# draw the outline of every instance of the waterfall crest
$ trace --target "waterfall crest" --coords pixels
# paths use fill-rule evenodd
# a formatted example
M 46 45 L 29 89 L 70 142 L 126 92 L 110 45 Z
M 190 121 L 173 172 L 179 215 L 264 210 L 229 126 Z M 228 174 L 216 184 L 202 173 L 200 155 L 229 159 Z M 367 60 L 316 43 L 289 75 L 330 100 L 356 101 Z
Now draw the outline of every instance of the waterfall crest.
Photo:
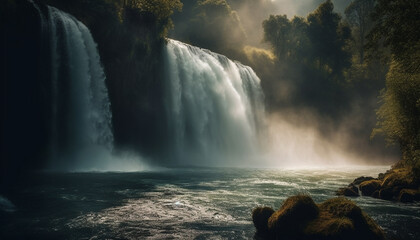
M 97 153 L 111 152 L 113 145 L 113 134 L 111 128 L 111 115 L 107 89 L 105 85 L 105 77 L 96 45 L 88 28 L 72 16 L 48 5 L 48 22 L 41 25 L 48 26 L 51 61 L 51 127 L 50 146 L 53 165 L 59 161 L 60 167 L 74 166 L 75 160 L 79 166 L 82 161 L 94 162 L 94 158 L 100 158 Z M 40 21 L 44 21 L 42 15 Z
M 228 165 L 234 161 L 245 162 L 257 154 L 259 146 L 258 140 L 259 130 L 264 123 L 264 98 L 259 79 L 251 68 L 230 60 L 226 57 L 210 51 L 169 39 L 165 49 L 165 68 L 166 90 L 165 94 L 167 110 L 168 127 L 170 135 L 169 142 L 171 157 L 175 158 L 177 162 L 182 164 L 203 165 L 224 164 Z

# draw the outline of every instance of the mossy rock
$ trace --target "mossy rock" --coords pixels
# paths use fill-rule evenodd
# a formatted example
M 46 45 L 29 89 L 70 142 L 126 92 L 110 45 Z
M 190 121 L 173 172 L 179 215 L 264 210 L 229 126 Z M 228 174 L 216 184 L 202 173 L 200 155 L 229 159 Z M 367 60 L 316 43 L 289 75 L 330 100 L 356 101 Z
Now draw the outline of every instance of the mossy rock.
M 296 195 L 288 198 L 283 204 L 281 208 L 271 215 L 271 216 L 268 220 L 268 229 L 276 239 L 299 239 L 303 237 L 304 228 L 306 227 L 308 222 L 318 217 L 319 211 L 318 206 L 314 202 L 311 197 L 304 195 Z
M 411 185 L 412 187 L 413 179 L 411 172 L 407 169 L 399 169 L 391 171 L 384 177 L 384 179 L 381 185 L 382 188 L 391 188 L 398 187 L 402 189 L 403 188 L 410 188 Z
M 415 189 L 404 189 L 399 192 L 398 200 L 401 202 L 407 203 L 409 202 L 420 201 L 420 191 Z
M 268 220 L 270 217 L 274 212 L 273 208 L 267 207 L 256 207 L 252 212 L 252 217 L 254 225 L 257 231 L 256 234 L 257 235 L 261 237 L 268 237 L 269 233 L 268 228 Z
M 342 197 L 337 197 L 339 198 L 333 198 L 326 201 L 320 204 L 319 205 L 320 210 L 328 213 L 335 217 L 341 218 L 342 217 L 346 217 L 356 221 L 361 219 L 362 217 L 362 210 L 350 200 L 347 199 Z
M 357 187 L 353 186 L 355 187 L 349 187 L 339 188 L 339 189 L 336 193 L 336 195 L 343 196 L 355 197 L 359 196 L 358 190 Z
M 379 198 L 381 199 L 388 200 L 392 200 L 394 197 L 394 192 L 392 188 L 383 188 L 379 190 Z
M 256 239 L 271 239 L 294 240 L 351 240 L 355 239 L 362 240 L 381 240 L 385 239 L 383 231 L 378 225 L 353 202 L 347 199 L 342 197 L 330 199 L 320 204 L 316 205 L 309 196 L 299 195 L 288 198 L 279 210 L 273 213 L 268 219 L 268 233 L 265 237 L 257 236 Z M 258 208 L 253 210 L 253 220 L 261 218 L 264 223 L 263 212 L 267 211 L 267 215 L 271 212 L 270 209 Z
M 374 192 L 380 189 L 382 182 L 381 180 L 368 180 L 370 181 L 365 181 L 361 183 L 360 182 L 359 188 L 363 195 L 368 196 L 372 196 Z
M 400 162 L 384 173 L 380 173 L 377 179 L 370 177 L 364 177 L 364 176 L 357 178 L 346 188 L 341 188 L 337 191 L 337 195 L 353 196 L 354 194 L 351 190 L 358 186 L 362 195 L 387 200 L 391 200 L 405 202 L 420 201 L 420 200 L 416 192 L 416 188 L 420 193 L 420 178 L 414 169 L 415 168 L 405 166 Z M 420 163 L 419 164 L 419 168 L 420 170 Z M 419 169 L 417 172 L 420 173 Z
M 363 182 L 375 179 L 372 177 L 368 177 L 362 176 L 357 178 L 349 185 L 358 185 L 362 183 Z
M 309 224 L 306 230 L 306 234 L 313 234 L 313 238 L 307 238 L 310 239 L 362 239 L 370 240 L 379 239 L 384 239 L 384 234 L 382 229 L 368 216 L 353 202 L 345 198 L 336 198 L 330 199 L 319 205 L 320 213 L 320 218 Z M 316 226 L 311 226 L 313 224 Z M 319 229 L 315 231 L 314 229 Z

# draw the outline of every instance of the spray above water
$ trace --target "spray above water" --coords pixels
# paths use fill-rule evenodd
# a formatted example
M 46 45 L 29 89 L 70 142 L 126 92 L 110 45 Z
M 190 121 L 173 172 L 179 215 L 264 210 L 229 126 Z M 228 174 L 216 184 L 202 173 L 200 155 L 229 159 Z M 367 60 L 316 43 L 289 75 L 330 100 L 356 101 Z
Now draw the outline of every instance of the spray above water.
M 177 164 L 204 165 L 211 166 L 216 165 L 238 165 L 238 163 L 245 163 L 258 154 L 259 144 L 258 138 L 264 122 L 264 98 L 259 79 L 251 68 L 230 60 L 224 56 L 196 47 L 173 40 L 168 40 L 165 51 L 165 75 L 167 118 L 170 138 L 168 144 L 171 148 L 171 153 Z

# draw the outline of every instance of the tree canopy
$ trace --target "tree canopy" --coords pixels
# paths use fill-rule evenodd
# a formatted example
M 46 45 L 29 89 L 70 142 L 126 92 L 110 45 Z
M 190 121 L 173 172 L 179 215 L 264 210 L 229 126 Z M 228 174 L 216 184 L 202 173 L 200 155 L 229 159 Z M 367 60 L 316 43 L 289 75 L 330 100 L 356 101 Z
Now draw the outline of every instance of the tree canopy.
M 378 121 L 377 128 L 373 130 L 373 135 L 380 133 L 384 133 L 389 142 L 399 143 L 403 156 L 403 163 L 420 168 L 420 54 L 420 2 L 416 1 L 398 0 L 378 0 L 373 16 L 375 21 L 375 24 L 369 36 L 369 41 L 368 46 L 376 50 L 382 43 L 384 47 L 389 49 L 392 59 L 391 66 L 386 78 L 386 87 L 383 91 L 381 97 L 382 106 L 377 110 Z

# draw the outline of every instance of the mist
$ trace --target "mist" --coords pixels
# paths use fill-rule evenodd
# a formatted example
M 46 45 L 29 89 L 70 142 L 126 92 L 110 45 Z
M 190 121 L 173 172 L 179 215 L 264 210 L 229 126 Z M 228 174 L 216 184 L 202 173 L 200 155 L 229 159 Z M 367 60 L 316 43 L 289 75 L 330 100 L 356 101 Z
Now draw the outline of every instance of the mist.
M 349 34 L 356 34 L 347 24 L 344 10 L 351 1 L 338 0 L 332 1 L 333 9 L 331 13 L 336 22 L 328 26 L 336 26 L 337 35 L 331 36 L 331 44 L 318 36 L 325 36 L 326 32 L 296 32 L 302 30 L 293 30 L 294 21 L 301 21 L 307 28 L 316 16 L 315 11 L 320 5 L 326 2 L 321 0 L 305 1 L 275 0 L 271 1 L 263 0 L 190 1 L 185 0 L 183 11 L 174 15 L 174 30 L 169 33 L 171 37 L 221 54 L 250 66 L 261 80 L 261 85 L 264 93 L 267 112 L 267 127 L 269 134 L 268 139 L 263 139 L 263 145 L 273 146 L 263 150 L 269 152 L 268 164 L 278 164 L 282 162 L 287 165 L 318 164 L 388 164 L 398 160 L 399 153 L 396 147 L 387 147 L 382 137 L 370 138 L 371 133 L 376 124 L 375 109 L 379 107 L 378 100 L 380 89 L 384 88 L 386 70 L 376 63 L 365 66 L 357 64 L 357 46 Z M 282 42 L 270 42 L 270 30 L 264 28 L 263 22 L 270 20 L 269 16 L 284 16 L 293 28 L 284 30 L 292 36 Z M 296 40 L 296 47 L 285 45 L 285 55 L 281 55 L 282 44 L 293 44 Z M 316 62 L 325 61 L 325 66 L 316 67 Z M 218 19 L 209 18 L 210 13 Z M 342 45 L 334 46 L 337 42 Z
M 391 154 L 395 149 L 389 149 L 381 154 L 371 149 L 376 147 L 368 143 L 369 146 L 362 147 L 360 146 L 354 147 L 355 142 L 352 138 L 352 134 L 351 130 L 344 127 L 326 129 L 325 123 L 320 122 L 322 119 L 309 112 L 284 111 L 280 113 L 274 113 L 267 117 L 268 135 L 266 139 L 264 151 L 264 166 L 281 167 L 296 167 L 300 168 L 313 167 L 340 167 L 354 165 L 389 165 L 399 159 Z M 329 132 L 327 135 L 325 131 Z

